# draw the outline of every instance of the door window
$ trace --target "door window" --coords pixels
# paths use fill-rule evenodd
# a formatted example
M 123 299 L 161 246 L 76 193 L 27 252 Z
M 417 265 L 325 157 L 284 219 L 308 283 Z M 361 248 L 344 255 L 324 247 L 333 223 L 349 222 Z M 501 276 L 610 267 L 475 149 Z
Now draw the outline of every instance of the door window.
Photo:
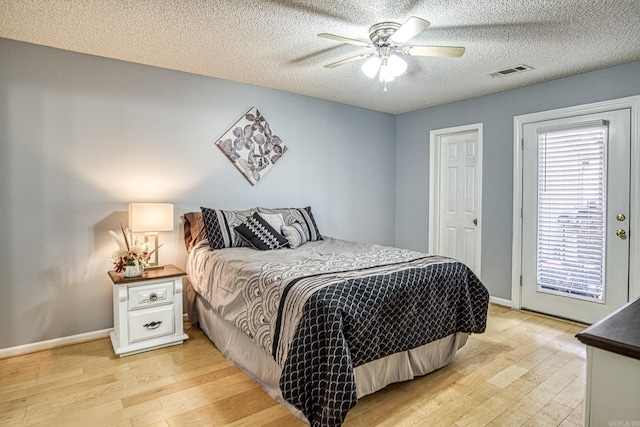
M 538 197 L 537 282 L 539 291 L 563 294 L 567 296 L 602 301 L 604 297 L 606 230 L 606 181 L 608 124 L 605 120 L 575 125 L 569 128 L 538 129 Z

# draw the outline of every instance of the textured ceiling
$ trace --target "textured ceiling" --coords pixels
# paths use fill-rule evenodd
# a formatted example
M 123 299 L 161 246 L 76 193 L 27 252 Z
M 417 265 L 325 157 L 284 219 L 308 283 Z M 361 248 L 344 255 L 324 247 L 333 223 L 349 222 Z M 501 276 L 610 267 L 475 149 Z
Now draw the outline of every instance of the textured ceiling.
M 239 0 L 0 0 L 0 37 L 240 82 L 397 114 L 528 85 L 640 59 L 640 0 L 425 0 L 421 1 Z M 358 61 L 329 70 L 322 65 L 367 52 L 366 48 L 343 44 L 317 37 L 317 33 L 326 32 L 367 41 L 369 26 L 380 21 L 404 22 L 411 15 L 429 20 L 432 26 L 411 40 L 412 44 L 465 46 L 467 52 L 459 59 L 428 57 L 405 57 L 409 65 L 406 74 L 388 84 L 388 93 L 383 93 L 382 84 L 363 75 Z M 535 70 L 500 78 L 491 78 L 490 73 L 521 64 L 530 65 Z

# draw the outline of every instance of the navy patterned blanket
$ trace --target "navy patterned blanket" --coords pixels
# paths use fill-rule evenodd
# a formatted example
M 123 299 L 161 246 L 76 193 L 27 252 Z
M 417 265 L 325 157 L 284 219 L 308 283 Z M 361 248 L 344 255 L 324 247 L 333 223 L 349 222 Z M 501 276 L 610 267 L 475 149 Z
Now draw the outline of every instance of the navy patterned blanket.
M 359 272 L 359 277 L 344 279 L 343 275 L 323 274 L 295 279 L 285 287 L 280 304 L 273 344 L 273 352 L 283 365 L 280 387 L 284 398 L 303 412 L 312 426 L 340 426 L 348 411 L 357 403 L 357 397 L 353 369 L 360 365 L 394 353 L 415 348 L 457 332 L 480 333 L 485 331 L 489 293 L 467 266 L 452 259 L 435 256 L 427 257 L 384 267 L 386 271 Z M 288 313 L 301 312 L 289 344 L 280 341 Z

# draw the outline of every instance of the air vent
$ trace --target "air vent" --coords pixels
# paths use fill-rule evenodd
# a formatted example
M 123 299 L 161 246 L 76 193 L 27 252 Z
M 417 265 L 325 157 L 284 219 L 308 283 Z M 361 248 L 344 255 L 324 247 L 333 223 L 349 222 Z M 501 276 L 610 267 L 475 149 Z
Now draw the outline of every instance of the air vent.
M 489 75 L 494 78 L 507 76 L 524 72 L 531 70 L 535 69 L 534 68 L 527 65 L 521 64 L 511 68 L 505 69 L 495 72 L 490 73 Z

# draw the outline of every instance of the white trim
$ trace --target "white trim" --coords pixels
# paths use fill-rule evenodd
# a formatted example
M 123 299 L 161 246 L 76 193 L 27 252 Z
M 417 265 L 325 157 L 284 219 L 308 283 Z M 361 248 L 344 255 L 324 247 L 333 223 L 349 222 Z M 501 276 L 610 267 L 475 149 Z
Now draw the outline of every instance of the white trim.
M 489 302 L 494 303 L 501 306 L 512 307 L 512 301 L 510 300 L 505 299 L 496 297 L 490 296 Z
M 0 349 L 0 360 L 2 359 L 21 355 L 66 346 L 109 337 L 113 328 L 100 330 L 72 336 L 59 338 L 50 340 L 2 349 Z M 183 322 L 188 322 L 188 314 L 184 313 L 183 316 Z
M 520 289 L 521 285 L 522 243 L 522 168 L 523 146 L 523 128 L 524 122 L 521 116 L 514 116 L 514 142 L 513 151 L 514 155 L 513 164 L 513 195 L 512 226 L 512 290 L 511 294 L 512 308 L 521 309 L 521 294 Z
M 521 216 L 522 202 L 522 148 L 523 130 L 524 124 L 542 121 L 598 113 L 627 108 L 631 109 L 631 173 L 629 229 L 630 243 L 630 260 L 640 259 L 640 239 L 635 235 L 636 219 L 640 213 L 640 96 L 632 96 L 624 98 L 571 107 L 522 115 L 514 117 L 513 204 L 512 275 L 512 292 L 511 299 L 513 308 L 521 309 L 521 297 L 520 280 L 522 264 L 521 252 L 522 248 L 522 220 Z M 630 262 L 629 269 L 629 301 L 640 296 L 640 264 L 636 262 Z
M 44 341 L 18 346 L 2 349 L 0 349 L 0 359 L 46 350 L 52 349 L 69 345 L 76 344 L 103 338 L 107 338 L 113 329 L 111 328 L 81 334 Z
M 482 240 L 481 236 L 482 224 L 482 178 L 483 172 L 482 168 L 483 162 L 482 156 L 483 150 L 483 123 L 472 124 L 440 129 L 430 131 L 429 138 L 429 154 L 430 166 L 429 189 L 429 228 L 428 253 L 437 254 L 437 246 L 439 231 L 439 211 L 438 207 L 440 203 L 440 138 L 447 135 L 472 131 L 476 131 L 477 135 L 477 173 L 476 190 L 478 195 L 477 218 L 480 225 L 477 228 L 477 233 L 476 264 L 477 268 L 475 272 L 478 277 L 481 277 L 481 256 Z

